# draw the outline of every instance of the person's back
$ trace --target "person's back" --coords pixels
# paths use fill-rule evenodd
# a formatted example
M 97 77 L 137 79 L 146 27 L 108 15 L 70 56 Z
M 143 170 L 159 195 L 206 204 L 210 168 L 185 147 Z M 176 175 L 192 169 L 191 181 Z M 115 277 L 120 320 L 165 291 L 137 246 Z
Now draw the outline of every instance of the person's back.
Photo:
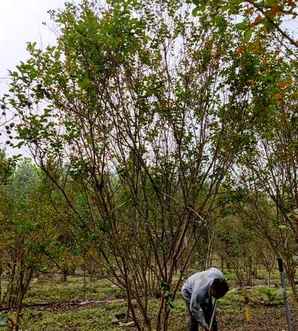
M 204 271 L 195 273 L 188 278 L 184 283 L 182 289 L 182 294 L 184 298 L 190 302 L 191 298 L 192 297 L 188 297 L 192 295 L 203 299 L 208 295 L 208 290 L 213 281 L 217 278 L 220 279 L 224 279 L 224 275 L 223 274 L 219 269 L 213 267 Z

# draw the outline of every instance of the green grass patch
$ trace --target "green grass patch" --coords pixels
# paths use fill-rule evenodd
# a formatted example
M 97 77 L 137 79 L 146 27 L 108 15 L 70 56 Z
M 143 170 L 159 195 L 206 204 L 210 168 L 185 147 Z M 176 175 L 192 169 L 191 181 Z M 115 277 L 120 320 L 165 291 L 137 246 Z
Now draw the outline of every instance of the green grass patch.
M 97 280 L 92 282 L 88 281 L 84 287 L 83 278 L 73 277 L 66 282 L 58 282 L 47 280 L 38 280 L 33 283 L 25 298 L 24 303 L 29 304 L 57 302 L 63 302 L 73 300 L 104 300 L 110 298 L 120 298 L 124 296 L 124 294 L 122 290 L 114 286 L 109 280 Z
M 26 311 L 24 317 L 24 321 L 22 326 L 23 330 L 38 331 L 48 331 L 69 330 L 74 331 L 78 330 L 85 331 L 92 331 L 105 330 L 114 331 L 122 329 L 112 324 L 113 316 L 122 308 L 119 306 L 115 306 L 110 310 L 106 310 L 105 307 L 100 307 L 76 310 L 64 312 L 55 313 L 47 311 L 43 312 Z

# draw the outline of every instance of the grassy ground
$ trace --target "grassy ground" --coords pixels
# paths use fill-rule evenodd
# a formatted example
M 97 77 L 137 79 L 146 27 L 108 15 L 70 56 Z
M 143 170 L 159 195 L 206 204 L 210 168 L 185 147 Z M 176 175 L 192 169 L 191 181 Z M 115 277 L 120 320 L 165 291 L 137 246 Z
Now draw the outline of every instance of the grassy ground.
M 51 280 L 35 280 L 25 300 L 25 304 L 33 304 L 45 302 L 61 302 L 48 308 L 28 308 L 24 309 L 22 320 L 22 330 L 35 331 L 54 331 L 65 330 L 98 331 L 134 330 L 134 328 L 121 327 L 113 322 L 116 314 L 127 312 L 123 298 L 125 294 L 106 280 L 89 281 L 85 287 L 81 278 L 70 278 L 67 283 Z M 282 303 L 282 297 L 279 290 L 265 287 L 257 287 L 251 290 L 241 291 L 233 289 L 218 303 L 218 315 L 220 330 L 232 331 L 246 331 L 285 330 L 286 326 Z M 171 331 L 185 330 L 185 306 L 182 298 L 178 296 L 175 302 L 170 327 Z M 100 301 L 100 303 L 77 306 L 67 304 L 67 302 L 81 301 L 92 300 Z M 155 308 L 158 304 L 158 300 L 152 300 L 152 312 L 153 316 Z M 247 299 L 249 304 L 244 304 Z

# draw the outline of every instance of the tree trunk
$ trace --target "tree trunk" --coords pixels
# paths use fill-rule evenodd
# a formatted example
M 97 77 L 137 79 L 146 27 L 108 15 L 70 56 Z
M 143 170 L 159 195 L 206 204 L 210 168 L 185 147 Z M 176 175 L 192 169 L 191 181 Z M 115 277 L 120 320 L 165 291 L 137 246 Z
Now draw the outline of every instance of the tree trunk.
M 268 287 L 271 287 L 271 271 L 268 271 Z
M 166 301 L 164 297 L 161 298 L 160 308 L 157 321 L 156 331 L 166 331 L 168 330 L 169 314 L 169 308 Z
M 2 302 L 2 275 L 3 271 L 2 264 L 0 261 L 0 305 Z
M 64 282 L 67 282 L 68 272 L 68 270 L 63 270 L 62 277 L 62 279 L 60 279 Z
M 295 302 L 297 302 L 298 304 L 298 295 L 296 287 L 295 276 L 295 271 L 293 272 L 288 272 L 288 278 L 289 282 L 292 292 Z

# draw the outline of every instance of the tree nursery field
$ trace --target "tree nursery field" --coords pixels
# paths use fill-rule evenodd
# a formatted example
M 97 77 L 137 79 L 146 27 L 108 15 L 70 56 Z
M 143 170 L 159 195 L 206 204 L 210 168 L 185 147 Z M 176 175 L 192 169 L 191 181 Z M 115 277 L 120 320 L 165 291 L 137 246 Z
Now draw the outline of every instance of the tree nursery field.
M 21 330 L 28 331 L 52 331 L 65 330 L 74 331 L 101 330 L 106 331 L 135 330 L 134 323 L 126 319 L 127 306 L 124 299 L 126 294 L 107 280 L 88 280 L 84 282 L 82 277 L 77 277 L 70 276 L 66 282 L 59 280 L 35 279 L 24 301 L 24 307 L 21 319 Z M 261 285 L 250 288 L 237 288 L 231 289 L 224 299 L 220 300 L 218 308 L 218 321 L 221 330 L 230 331 L 259 331 L 272 330 L 281 331 L 287 329 L 282 296 L 278 288 Z M 181 331 L 186 329 L 186 323 L 185 304 L 182 297 L 178 296 L 173 305 L 173 312 L 169 327 L 170 331 Z M 152 315 L 157 314 L 158 298 L 151 298 L 150 303 L 150 311 Z M 294 316 L 297 311 L 297 306 L 291 301 L 291 309 Z M 7 316 L 13 320 L 15 313 L 11 311 Z
M 193 324 L 200 323 L 210 330 L 216 299 L 220 330 L 280 331 L 297 329 L 284 310 L 286 284 L 293 317 L 297 317 L 298 207 L 298 90 L 297 33 L 290 27 L 297 27 L 298 1 L 290 0 L 75 0 L 65 2 L 62 7 L 49 11 L 49 22 L 42 25 L 54 35 L 55 42 L 46 47 L 34 41 L 27 43 L 27 57 L 0 79 L 8 83 L 0 99 L 0 325 L 10 331 L 31 330 L 99 330 L 177 331 L 186 329 L 186 308 L 182 296 L 188 301 Z M 191 278 L 189 287 L 181 289 L 188 281 L 187 275 L 201 271 L 196 281 Z

